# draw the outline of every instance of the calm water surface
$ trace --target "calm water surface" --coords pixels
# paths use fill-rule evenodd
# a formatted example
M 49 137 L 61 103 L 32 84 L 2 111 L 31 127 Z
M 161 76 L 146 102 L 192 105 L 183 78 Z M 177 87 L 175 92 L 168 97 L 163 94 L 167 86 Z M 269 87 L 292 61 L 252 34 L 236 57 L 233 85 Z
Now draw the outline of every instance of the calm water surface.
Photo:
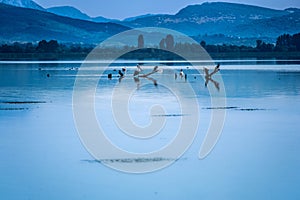
M 95 113 L 109 139 L 122 148 L 132 152 L 150 152 L 163 147 L 175 137 L 181 117 L 191 113 L 181 113 L 178 101 L 170 89 L 159 83 L 168 80 L 174 88 L 176 87 L 187 102 L 192 98 L 196 98 L 199 106 L 200 119 L 196 137 L 190 148 L 171 166 L 155 172 L 143 174 L 129 174 L 113 170 L 96 161 L 88 152 L 80 141 L 73 118 L 72 105 L 73 87 L 80 63 L 68 62 L 0 63 L 0 199 L 300 199 L 300 172 L 300 133 L 300 66 L 299 61 L 258 61 L 221 61 L 221 71 L 215 78 L 222 76 L 226 92 L 227 102 L 226 107 L 219 109 L 226 109 L 226 118 L 221 137 L 212 152 L 203 160 L 198 159 L 198 154 L 210 121 L 212 107 L 208 90 L 204 85 L 203 72 L 181 66 L 161 66 L 164 72 L 153 74 L 150 79 L 141 78 L 135 81 L 132 76 L 135 66 L 127 63 L 127 71 L 123 80 L 117 76 L 121 65 L 111 66 L 102 74 L 95 93 Z M 111 110 L 111 93 L 116 87 L 125 90 L 129 87 L 135 87 L 128 102 L 128 107 L 131 119 L 140 126 L 146 126 L 150 119 L 149 109 L 155 104 L 163 106 L 165 110 L 166 123 L 163 132 L 148 140 L 140 140 L 124 135 L 116 126 Z M 89 81 L 99 77 L 98 65 L 92 63 L 79 78 Z M 179 77 L 175 80 L 174 73 L 178 73 L 182 67 L 187 75 L 187 81 Z M 189 83 L 195 91 L 194 97 L 182 90 Z M 208 86 L 217 94 L 217 90 L 211 81 Z M 107 79 L 107 73 L 112 73 L 112 80 Z M 157 80 L 157 86 L 153 83 Z

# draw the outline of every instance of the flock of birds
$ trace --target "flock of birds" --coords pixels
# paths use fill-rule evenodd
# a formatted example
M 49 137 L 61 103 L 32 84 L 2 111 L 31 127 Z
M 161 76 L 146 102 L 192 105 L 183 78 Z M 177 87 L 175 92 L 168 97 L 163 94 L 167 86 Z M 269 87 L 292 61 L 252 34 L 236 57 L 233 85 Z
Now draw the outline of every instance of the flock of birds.
M 160 68 L 157 66 L 154 67 L 153 70 L 147 73 L 143 73 L 144 70 L 142 69 L 140 65 L 137 65 L 137 67 L 133 73 L 134 80 L 139 86 L 140 81 L 139 78 L 145 78 L 149 80 L 153 81 L 154 85 L 157 86 L 157 81 L 154 79 L 149 76 L 151 75 L 158 72 L 162 72 L 162 69 L 158 69 Z M 217 90 L 221 90 L 220 89 L 219 83 L 212 78 L 213 75 L 220 71 L 220 64 L 217 64 L 217 65 L 211 73 L 209 73 L 209 69 L 205 67 L 203 68 L 205 76 L 205 87 L 207 87 L 208 83 L 211 82 L 212 82 L 217 89 Z M 120 70 L 118 70 L 118 73 L 119 81 L 122 82 L 120 81 L 124 78 L 126 71 L 126 67 L 124 67 Z M 179 73 L 179 77 L 182 79 L 184 78 L 186 81 L 187 79 L 187 74 L 184 73 L 183 69 L 181 69 Z M 110 73 L 108 75 L 108 79 L 112 79 L 113 75 L 114 74 Z M 78 70 L 78 68 L 73 68 L 73 67 L 68 70 Z M 175 73 L 175 79 L 179 78 L 178 77 L 177 73 Z M 50 73 L 45 76 L 50 77 Z M 42 70 L 40 67 L 39 70 Z M 117 70 L 113 70 L 116 71 L 117 71 Z
M 144 75 L 143 70 L 140 65 L 137 65 L 137 67 L 133 73 L 133 76 L 136 83 L 139 83 L 139 78 L 146 78 L 149 80 L 153 81 L 155 86 L 157 86 L 157 81 L 154 79 L 149 77 L 149 76 L 162 70 L 157 67 L 159 66 L 155 66 L 151 72 L 145 74 Z M 217 65 L 211 73 L 210 73 L 208 68 L 204 67 L 203 69 L 205 76 L 205 87 L 207 87 L 208 83 L 211 82 L 212 82 L 217 89 L 217 90 L 221 90 L 220 89 L 219 83 L 212 78 L 213 75 L 220 71 L 220 64 L 217 64 Z M 124 67 L 120 70 L 118 70 L 119 81 L 121 81 L 124 77 L 126 72 L 126 68 Z M 181 69 L 179 73 L 180 80 L 181 79 L 185 78 L 183 79 L 187 80 L 187 74 L 184 73 L 183 69 Z M 113 74 L 109 72 L 108 77 L 110 79 L 112 79 Z M 177 73 L 175 73 L 175 79 L 179 78 L 178 77 Z

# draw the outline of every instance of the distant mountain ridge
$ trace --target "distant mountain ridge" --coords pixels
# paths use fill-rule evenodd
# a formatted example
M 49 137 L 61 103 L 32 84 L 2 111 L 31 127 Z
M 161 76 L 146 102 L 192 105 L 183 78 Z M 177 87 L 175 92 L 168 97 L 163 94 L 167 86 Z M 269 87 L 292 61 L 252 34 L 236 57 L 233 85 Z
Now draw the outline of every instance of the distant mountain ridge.
M 98 43 L 115 34 L 128 30 L 130 28 L 114 23 L 98 23 L 59 16 L 51 13 L 32 9 L 11 6 L 9 5 L 0 3 L 0 41 L 5 42 L 19 41 L 20 42 L 36 42 L 44 39 L 47 40 L 55 39 L 61 42 L 76 43 Z
M 33 1 L 31 0 L 0 0 L 0 4 L 1 3 L 5 4 L 19 7 L 35 9 L 40 10 L 44 10 L 42 11 L 46 10 L 44 8 Z
M 49 12 L 47 13 L 34 13 L 33 9 L 28 17 L 28 11 L 21 10 L 25 8 L 16 9 L 16 7 L 5 7 L 5 3 L 0 5 L 0 22 L 2 33 L 0 37 L 3 41 L 24 41 L 28 40 L 32 41 L 38 38 L 46 39 L 50 38 L 62 41 L 77 42 L 94 42 L 102 40 L 121 30 L 128 30 L 129 28 L 152 27 L 159 27 L 172 29 L 183 33 L 199 40 L 202 38 L 209 38 L 212 43 L 224 40 L 224 43 L 228 42 L 237 44 L 248 39 L 255 42 L 255 39 L 262 38 L 269 42 L 275 42 L 277 36 L 285 33 L 294 34 L 300 32 L 300 9 L 296 8 L 290 8 L 283 10 L 278 10 L 242 4 L 219 2 L 215 2 L 192 5 L 187 6 L 174 15 L 166 14 L 150 14 L 127 18 L 122 21 L 108 19 L 101 17 L 93 18 L 73 7 L 69 6 L 52 7 L 46 10 L 37 4 L 30 0 L 0 0 L 2 2 L 16 6 L 29 8 Z M 111 22 L 107 25 L 93 22 Z
M 91 17 L 86 14 L 82 12 L 76 8 L 69 6 L 59 6 L 57 7 L 51 7 L 47 9 L 48 12 L 62 16 L 69 17 L 71 18 L 84 20 L 96 22 L 108 22 L 113 20 L 111 20 L 100 16 L 98 17 Z
M 127 22 L 134 21 L 134 20 L 142 18 L 155 16 L 157 14 L 143 14 L 145 15 L 141 15 L 127 18 L 126 18 L 121 21 Z
M 284 33 L 286 32 L 291 33 L 300 32 L 300 26 L 294 26 L 299 24 L 299 18 L 296 18 L 298 11 L 296 8 L 293 13 L 287 10 L 277 10 L 241 4 L 214 2 L 212 3 L 204 3 L 200 5 L 191 5 L 184 8 L 174 15 L 158 15 L 141 18 L 129 22 L 121 23 L 131 27 L 140 27 L 149 26 L 169 28 L 182 32 L 190 36 L 202 35 L 207 34 L 209 35 L 222 33 L 229 36 L 244 37 L 258 37 L 262 36 L 271 37 L 277 37 L 279 33 Z M 288 24 L 291 28 L 284 28 L 280 29 L 278 21 L 285 21 L 289 18 Z M 268 29 L 276 29 L 277 31 L 273 33 L 268 31 Z M 245 28 L 249 31 L 244 31 L 241 27 Z M 290 20 L 291 14 L 295 16 Z M 269 26 L 263 26 L 264 23 Z M 274 23 L 270 22 L 274 21 Z

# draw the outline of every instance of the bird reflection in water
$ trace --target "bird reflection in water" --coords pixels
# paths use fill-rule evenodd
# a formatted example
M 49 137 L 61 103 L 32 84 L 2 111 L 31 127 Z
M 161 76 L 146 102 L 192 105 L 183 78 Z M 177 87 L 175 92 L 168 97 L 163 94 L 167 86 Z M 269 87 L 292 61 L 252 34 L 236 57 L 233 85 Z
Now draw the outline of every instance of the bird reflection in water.
M 150 72 L 146 74 L 139 74 L 144 70 L 138 65 L 137 64 L 137 69 L 135 71 L 133 75 L 134 77 L 134 81 L 137 85 L 137 89 L 141 88 L 140 87 L 140 78 L 143 78 L 153 82 L 154 86 L 155 86 L 159 85 L 157 84 L 157 80 L 151 77 L 148 77 L 151 75 L 160 71 L 162 70 L 158 69 L 158 66 L 155 66 L 153 70 Z
M 219 92 L 220 88 L 220 87 L 218 82 L 213 79 L 212 78 L 213 75 L 219 71 L 220 71 L 220 64 L 219 64 L 214 68 L 213 72 L 209 73 L 209 69 L 204 67 L 205 79 L 205 87 L 207 87 L 208 83 L 211 81 Z

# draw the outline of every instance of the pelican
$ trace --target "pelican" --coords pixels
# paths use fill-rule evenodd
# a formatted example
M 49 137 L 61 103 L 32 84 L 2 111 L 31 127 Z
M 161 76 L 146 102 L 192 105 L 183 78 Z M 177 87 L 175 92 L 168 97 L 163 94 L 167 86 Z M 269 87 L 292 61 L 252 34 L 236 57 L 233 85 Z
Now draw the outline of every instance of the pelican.
M 216 64 L 218 65 L 214 68 L 213 72 L 209 73 L 209 69 L 204 67 L 205 79 L 205 87 L 207 87 L 209 81 L 213 82 L 213 83 L 217 89 L 218 90 L 220 90 L 219 83 L 216 81 L 212 79 L 212 75 L 213 75 L 219 71 L 220 71 L 220 64 Z
M 152 71 L 146 74 L 138 75 L 140 77 L 147 77 L 155 73 L 160 71 L 158 68 L 158 66 L 155 66 Z
M 142 68 L 138 65 L 137 64 L 137 68 L 134 72 L 133 76 L 138 76 L 142 70 Z
M 179 74 L 180 78 L 186 77 L 185 76 L 185 75 L 182 69 L 181 69 Z

